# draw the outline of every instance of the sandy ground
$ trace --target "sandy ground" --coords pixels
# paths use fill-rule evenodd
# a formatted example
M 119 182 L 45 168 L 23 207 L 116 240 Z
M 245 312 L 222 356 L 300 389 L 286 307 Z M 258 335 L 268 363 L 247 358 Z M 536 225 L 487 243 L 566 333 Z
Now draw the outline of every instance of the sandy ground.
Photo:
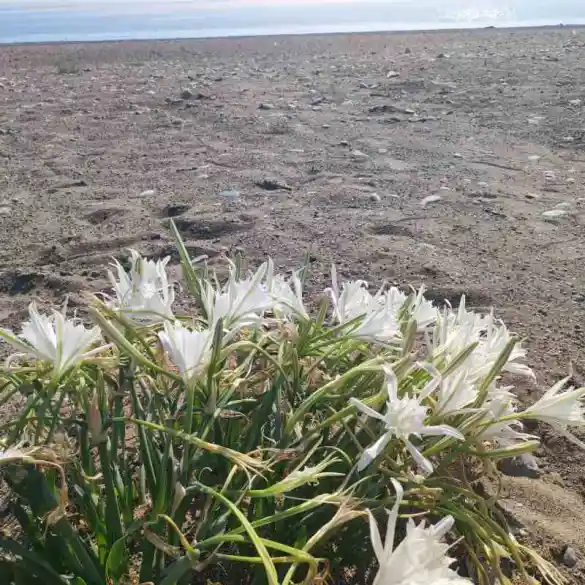
M 333 261 L 345 276 L 429 286 L 430 296 L 457 304 L 462 292 L 476 309 L 494 306 L 512 329 L 526 336 L 539 384 L 521 387 L 522 394 L 536 396 L 546 384 L 572 371 L 575 384 L 584 384 L 585 251 L 585 95 L 585 29 L 542 30 L 272 38 L 173 42 L 0 47 L 0 319 L 4 325 L 18 324 L 31 298 L 55 304 L 68 292 L 74 305 L 83 291 L 104 289 L 104 270 L 113 255 L 121 257 L 128 246 L 161 256 L 172 251 L 167 219 L 174 216 L 193 253 L 216 257 L 239 248 L 253 264 L 270 254 L 281 268 L 294 268 L 310 246 L 315 288 L 325 284 Z M 539 479 L 508 479 L 504 489 L 510 506 L 548 558 L 559 561 L 567 544 L 576 549 L 578 565 L 565 570 L 575 584 L 585 581 L 585 455 L 552 434 L 546 434 L 537 458 L 544 475 Z

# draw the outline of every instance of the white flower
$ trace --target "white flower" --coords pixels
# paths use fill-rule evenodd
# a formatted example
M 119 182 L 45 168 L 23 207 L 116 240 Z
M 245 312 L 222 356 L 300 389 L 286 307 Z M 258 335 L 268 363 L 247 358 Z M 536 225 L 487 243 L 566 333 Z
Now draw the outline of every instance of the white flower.
M 367 283 L 362 280 L 344 282 L 340 291 L 338 284 L 336 270 L 334 266 L 332 268 L 332 287 L 326 290 L 330 295 L 332 302 L 334 315 L 337 321 L 341 324 L 349 322 L 372 311 L 380 310 L 380 307 L 374 298 L 367 290 Z
M 333 266 L 332 288 L 328 289 L 332 300 L 334 314 L 336 321 L 343 325 L 353 322 L 352 326 L 348 329 L 347 334 L 353 337 L 367 341 L 382 343 L 387 343 L 400 337 L 400 325 L 397 319 L 397 315 L 399 307 L 394 294 L 397 289 L 384 293 L 379 293 L 374 297 L 367 291 L 367 283 L 361 280 L 344 282 L 340 294 L 335 270 Z
M 53 362 L 53 372 L 55 376 L 60 376 L 72 367 L 104 348 L 100 348 L 90 351 L 90 347 L 102 338 L 99 328 L 86 329 L 84 325 L 72 319 L 66 319 L 62 313 L 54 311 L 51 316 L 40 315 L 36 306 L 33 302 L 28 308 L 30 320 L 24 324 L 20 338 L 15 336 L 12 332 L 0 329 L 0 336 L 10 343 L 20 351 L 39 360 Z
M 375 300 L 381 305 L 385 307 L 394 314 L 397 319 L 398 319 L 399 314 L 409 297 L 396 287 L 391 287 L 383 292 L 379 292 L 375 297 Z
M 477 436 L 480 441 L 494 441 L 503 446 L 511 445 L 517 441 L 524 441 L 538 438 L 523 432 L 523 426 L 518 417 L 514 403 L 515 397 L 510 391 L 511 387 L 496 388 L 491 389 L 482 407 L 485 413 L 484 417 L 479 421 L 478 425 L 483 428 Z
M 522 414 L 522 418 L 534 419 L 551 425 L 561 434 L 580 447 L 585 449 L 585 444 L 568 431 L 566 427 L 581 427 L 585 426 L 584 406 L 582 400 L 585 395 L 585 387 L 577 389 L 572 387 L 564 388 L 570 378 L 565 378 L 547 390 L 543 396 L 533 405 L 526 409 Z
M 206 311 L 209 328 L 214 329 L 218 321 L 222 318 L 224 329 L 233 330 L 245 327 L 258 327 L 262 322 L 264 313 L 274 307 L 275 303 L 262 283 L 268 265 L 263 264 L 253 276 L 242 280 L 237 280 L 232 269 L 227 283 L 224 288 L 216 291 L 209 281 L 202 291 L 202 300 Z
M 503 322 L 496 323 L 492 312 L 486 319 L 487 325 L 485 335 L 478 348 L 480 354 L 483 354 L 480 359 L 484 358 L 491 367 L 495 362 L 511 339 L 509 332 Z M 526 357 L 526 350 L 522 348 L 520 342 L 517 342 L 506 364 L 504 365 L 503 370 L 514 374 L 523 375 L 534 377 L 534 373 L 529 367 L 519 362 Z M 485 368 L 486 375 L 490 369 Z
M 473 381 L 478 381 L 485 377 L 490 371 L 511 339 L 509 332 L 503 323 L 496 321 L 492 313 L 484 317 L 466 310 L 463 296 L 457 314 L 448 308 L 439 313 L 431 345 L 434 359 L 444 359 L 448 363 L 475 342 L 477 346 L 464 362 L 464 366 L 467 370 L 469 379 Z M 522 362 L 527 354 L 518 341 L 502 370 L 507 372 L 534 377 L 532 370 Z
M 450 568 L 454 560 L 447 556 L 449 546 L 440 541 L 450 531 L 454 523 L 452 516 L 445 517 L 438 523 L 427 528 L 424 521 L 417 525 L 410 519 L 408 523 L 406 536 L 394 550 L 394 541 L 399 509 L 403 496 L 403 488 L 396 480 L 391 479 L 396 493 L 396 500 L 392 510 L 388 512 L 388 522 L 384 544 L 372 513 L 368 510 L 370 533 L 373 548 L 379 564 L 379 569 L 374 580 L 374 585 L 472 585 L 470 580 L 461 577 Z
M 430 474 L 434 470 L 430 461 L 426 459 L 410 440 L 411 435 L 420 439 L 423 435 L 432 436 L 450 436 L 462 441 L 465 437 L 457 430 L 447 425 L 425 426 L 425 420 L 428 414 L 428 408 L 420 403 L 437 387 L 437 381 L 433 380 L 417 397 L 404 396 L 403 398 L 398 398 L 398 382 L 391 368 L 385 367 L 386 386 L 388 394 L 387 409 L 384 415 L 374 410 L 355 398 L 350 398 L 350 403 L 363 413 L 384 423 L 386 431 L 373 445 L 365 449 L 358 464 L 358 469 L 362 470 L 366 467 L 383 452 L 393 437 L 403 441 L 407 449 L 423 472 Z
M 439 355 L 444 352 L 449 357 L 454 357 L 473 343 L 479 340 L 482 334 L 487 327 L 485 318 L 477 313 L 467 311 L 465 307 L 465 297 L 464 294 L 461 298 L 459 307 L 456 313 L 450 309 L 446 308 L 437 313 L 437 319 L 432 338 L 432 354 Z
M 420 331 L 424 330 L 431 325 L 437 320 L 438 312 L 437 308 L 429 301 L 424 296 L 425 287 L 421 287 L 413 301 L 410 310 L 411 317 L 415 319 L 417 323 L 418 329 Z
M 131 268 L 128 274 L 117 260 L 115 266 L 117 273 L 117 280 L 112 272 L 108 271 L 109 278 L 113 286 L 116 297 L 112 305 L 121 312 L 126 314 L 134 321 L 141 324 L 149 324 L 159 322 L 173 317 L 171 307 L 174 301 L 174 288 L 169 283 L 165 268 L 171 257 L 156 262 L 142 257 L 136 250 L 130 250 L 131 256 Z
M 304 305 L 303 300 L 302 283 L 297 273 L 293 273 L 289 281 L 279 275 L 274 276 L 272 262 L 269 260 L 268 267 L 269 265 L 266 281 L 266 285 L 268 293 L 275 303 L 274 310 L 282 313 L 286 315 L 296 315 L 306 320 L 311 319 Z
M 186 382 L 190 382 L 203 369 L 210 354 L 214 334 L 212 330 L 195 331 L 185 328 L 180 324 L 172 325 L 165 321 L 164 327 L 164 331 L 158 334 L 163 347 L 179 370 L 181 375 Z
M 373 312 L 367 313 L 361 322 L 354 327 L 349 329 L 348 334 L 353 337 L 367 341 L 382 343 L 387 343 L 401 338 L 400 325 L 392 312 L 383 308 Z
M 437 390 L 437 413 L 445 414 L 454 413 L 472 405 L 476 401 L 478 394 L 478 389 L 476 384 L 470 378 L 467 369 L 461 369 L 444 378 L 441 377 Z

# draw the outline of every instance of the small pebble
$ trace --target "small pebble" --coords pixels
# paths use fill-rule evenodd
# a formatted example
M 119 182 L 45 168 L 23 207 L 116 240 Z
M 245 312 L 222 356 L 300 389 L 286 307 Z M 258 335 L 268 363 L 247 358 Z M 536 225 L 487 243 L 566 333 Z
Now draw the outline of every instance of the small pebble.
M 422 199 L 420 203 L 423 207 L 429 204 L 440 201 L 442 197 L 438 195 L 430 195 Z
M 224 190 L 219 193 L 220 196 L 230 198 L 236 198 L 240 197 L 240 192 L 236 190 Z
M 369 158 L 367 154 L 359 150 L 353 150 L 351 154 L 352 157 L 358 159 L 362 159 Z
M 564 565 L 570 568 L 574 567 L 577 563 L 577 555 L 575 550 L 571 546 L 567 546 L 564 552 L 562 560 Z
M 554 221 L 559 219 L 564 216 L 568 215 L 568 211 L 564 209 L 552 209 L 554 210 L 549 210 L 542 213 L 542 215 L 545 219 L 546 220 L 550 221 Z
M 140 193 L 140 196 L 146 197 L 153 196 L 156 194 L 156 191 L 151 189 L 147 190 L 146 190 Z
M 400 76 L 400 73 L 395 71 L 389 71 L 387 75 L 387 78 L 395 78 Z
M 376 193 L 372 193 L 370 196 L 370 200 L 373 202 L 380 202 L 381 200 L 381 196 Z

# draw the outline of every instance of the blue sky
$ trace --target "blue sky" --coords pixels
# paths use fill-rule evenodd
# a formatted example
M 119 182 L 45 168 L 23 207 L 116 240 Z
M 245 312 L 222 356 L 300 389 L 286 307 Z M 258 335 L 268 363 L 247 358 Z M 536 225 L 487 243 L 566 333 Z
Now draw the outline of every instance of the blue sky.
M 566 23 L 585 23 L 585 0 L 0 0 L 0 43 L 63 40 L 96 40 L 132 38 L 174 38 L 200 36 L 229 36 L 235 34 L 281 34 L 289 32 L 328 32 L 378 30 L 397 30 L 495 26 L 518 26 Z

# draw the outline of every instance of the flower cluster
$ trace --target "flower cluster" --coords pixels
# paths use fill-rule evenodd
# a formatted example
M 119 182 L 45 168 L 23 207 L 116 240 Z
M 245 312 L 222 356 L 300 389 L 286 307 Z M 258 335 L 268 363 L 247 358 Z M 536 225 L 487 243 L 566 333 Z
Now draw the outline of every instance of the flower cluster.
M 383 544 L 372 513 L 368 508 L 373 549 L 380 565 L 374 585 L 463 585 L 471 582 L 452 571 L 447 545 L 441 541 L 454 528 L 455 522 L 449 515 L 431 527 L 409 521 L 404 540 L 394 549 L 395 529 L 403 496 L 403 484 L 415 478 L 419 482 L 436 473 L 442 449 L 465 447 L 467 453 L 527 445 L 535 437 L 524 432 L 523 421 L 534 420 L 548 424 L 579 446 L 585 446 L 569 429 L 585 426 L 583 403 L 585 388 L 567 388 L 568 378 L 552 386 L 535 404 L 521 410 L 511 387 L 502 385 L 505 372 L 535 378 L 525 361 L 526 352 L 492 312 L 484 316 L 468 310 L 463 297 L 455 311 L 449 305 L 438 307 L 424 297 L 424 287 L 408 294 L 397 288 L 384 286 L 372 295 L 365 280 L 340 282 L 334 269 L 331 287 L 322 296 L 331 302 L 324 323 L 313 318 L 304 301 L 302 275 L 294 272 L 289 278 L 276 274 L 270 260 L 255 272 L 240 278 L 233 266 L 224 285 L 211 278 L 201 282 L 199 314 L 188 317 L 174 314 L 175 289 L 167 274 L 168 258 L 154 262 L 131 250 L 129 271 L 117 262 L 109 274 L 113 290 L 107 304 L 109 313 L 120 315 L 140 331 L 146 331 L 150 355 L 166 354 L 163 371 L 169 360 L 174 365 L 173 376 L 192 398 L 196 383 L 204 379 L 212 357 L 225 350 L 225 361 L 239 341 L 253 339 L 250 346 L 270 364 L 289 350 L 282 347 L 271 353 L 261 348 L 257 339 L 293 324 L 315 336 L 290 352 L 294 368 L 289 377 L 280 369 L 282 387 L 308 369 L 307 379 L 317 379 L 329 356 L 323 345 L 326 339 L 344 360 L 348 356 L 360 355 L 349 371 L 322 376 L 322 387 L 297 390 L 291 404 L 306 390 L 305 405 L 315 404 L 319 398 L 344 401 L 340 411 L 334 414 L 335 423 L 351 423 L 353 444 L 357 446 L 353 471 L 361 478 L 382 468 L 391 475 L 396 497 Z M 0 328 L 0 336 L 19 352 L 8 363 L 24 356 L 49 364 L 53 379 L 61 379 L 99 354 L 116 349 L 104 342 L 99 327 L 88 328 L 76 318 L 69 319 L 61 312 L 43 316 L 33 303 L 20 335 Z M 314 461 L 312 450 L 300 467 L 270 489 L 250 491 L 251 495 L 286 492 L 304 483 L 307 476 L 316 480 L 344 475 L 324 470 L 340 460 Z M 286 425 L 278 432 L 301 435 L 299 425 L 309 407 L 295 412 L 292 406 L 281 414 Z M 98 396 L 92 404 L 96 422 L 89 421 L 91 434 L 101 438 Z M 367 380 L 368 388 L 351 394 L 352 376 Z M 253 367 L 247 360 L 233 383 L 234 389 Z M 349 384 L 343 393 L 335 394 L 341 382 Z M 334 408 L 323 410 L 320 420 L 330 415 Z M 277 416 L 267 411 L 268 426 Z M 302 352 L 314 348 L 310 359 Z M 192 415 L 193 403 L 186 410 Z

